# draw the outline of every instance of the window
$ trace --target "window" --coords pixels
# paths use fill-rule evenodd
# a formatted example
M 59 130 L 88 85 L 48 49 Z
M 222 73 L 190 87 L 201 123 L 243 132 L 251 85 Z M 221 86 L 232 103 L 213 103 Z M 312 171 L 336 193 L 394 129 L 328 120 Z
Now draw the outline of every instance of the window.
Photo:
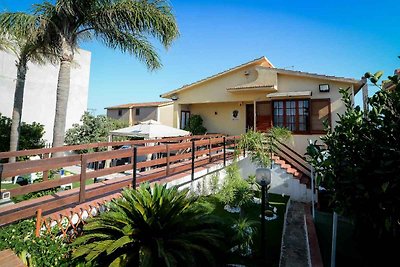
M 285 127 L 292 131 L 296 133 L 307 132 L 309 131 L 309 100 L 279 100 L 273 102 L 273 126 Z
M 135 110 L 135 115 L 138 116 L 140 115 L 140 110 L 141 109 L 137 108 Z
M 118 116 L 122 116 L 122 109 L 119 109 L 118 112 Z
M 183 129 L 188 125 L 190 117 L 190 111 L 181 111 L 181 117 L 180 124 L 180 128 Z

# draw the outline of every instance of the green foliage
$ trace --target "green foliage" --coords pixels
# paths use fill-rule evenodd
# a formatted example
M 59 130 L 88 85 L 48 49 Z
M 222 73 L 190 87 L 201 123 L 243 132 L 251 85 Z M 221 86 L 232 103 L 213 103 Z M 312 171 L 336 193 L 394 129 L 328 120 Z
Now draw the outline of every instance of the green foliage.
M 176 187 L 169 188 L 157 184 L 151 189 L 148 184 L 143 184 L 136 190 L 125 189 L 122 193 L 123 198 L 115 200 L 110 205 L 110 210 L 90 220 L 84 228 L 85 235 L 77 239 L 74 244 L 79 247 L 73 252 L 73 257 L 105 266 L 114 265 L 119 266 L 212 266 L 216 264 L 214 257 L 223 242 L 223 235 L 217 230 L 219 223 L 211 216 L 202 209 L 200 205 L 194 205 L 198 198 L 188 197 L 188 190 L 179 191 Z
M 42 139 L 45 132 L 44 130 L 44 126 L 38 123 L 34 122 L 30 124 L 22 122 L 20 130 L 20 134 L 19 149 L 21 150 L 30 149 L 43 148 L 46 142 Z M 2 116 L 0 112 L 0 150 L 1 152 L 5 151 L 9 151 L 10 138 L 11 126 L 11 119 L 5 116 Z
M 233 223 L 232 227 L 234 235 L 233 235 L 232 239 L 233 243 L 237 249 L 234 251 L 237 252 L 241 255 L 245 256 L 251 253 L 251 247 L 253 244 L 254 234 L 256 233 L 258 221 L 250 220 L 247 218 L 237 218 Z
M 251 160 L 255 163 L 262 167 L 268 167 L 271 163 L 271 153 L 275 151 L 278 145 L 278 142 L 284 142 L 289 140 L 292 136 L 291 132 L 287 128 L 277 127 L 273 127 L 266 133 L 264 133 L 251 130 L 244 134 L 242 134 L 238 145 L 238 149 L 246 149 L 247 151 L 251 151 Z
M 82 124 L 75 124 L 66 132 L 66 136 L 65 140 L 66 144 L 71 145 L 75 145 L 92 143 L 99 142 L 104 142 L 108 141 L 108 136 L 110 131 L 130 126 L 127 121 L 117 120 L 101 115 L 95 116 L 89 113 L 90 112 L 85 112 L 81 119 Z
M 191 115 L 187 126 L 183 129 L 190 132 L 194 135 L 201 135 L 206 133 L 207 131 L 207 130 L 203 125 L 203 120 L 201 116 L 199 115 Z
M 211 193 L 211 194 L 215 194 L 219 192 L 220 188 L 219 187 L 219 174 L 220 173 L 216 172 L 212 174 L 210 179 L 209 182 L 209 186 Z
M 307 149 L 309 160 L 314 167 L 318 175 L 319 184 L 331 191 L 330 201 L 333 208 L 340 213 L 354 219 L 360 238 L 369 239 L 367 243 L 371 244 L 370 240 L 380 240 L 375 248 L 385 250 L 391 242 L 395 242 L 399 245 L 400 219 L 400 91 L 397 79 L 396 88 L 393 92 L 380 90 L 367 100 L 370 107 L 368 111 L 364 111 L 358 106 L 352 106 L 350 93 L 346 90 L 341 90 L 346 108 L 346 112 L 340 116 L 335 128 L 329 130 L 326 136 L 322 138 L 328 149 L 311 144 Z M 382 74 L 379 72 L 373 75 L 367 73 L 366 77 L 376 84 Z M 390 240 L 385 243 L 381 240 Z
M 217 196 L 220 201 L 226 205 L 233 207 L 239 207 L 244 206 L 250 203 L 253 199 L 254 193 L 249 183 L 241 177 L 239 168 L 236 162 L 226 167 L 226 174 L 222 188 Z
M 47 234 L 45 234 L 38 238 L 34 235 L 35 227 L 35 221 L 30 219 L 6 226 L 0 227 L 0 251 L 6 249 L 12 249 L 25 263 L 29 267 L 33 266 L 42 267 L 49 266 L 47 267 L 58 266 L 68 266 L 69 254 L 69 249 L 68 245 L 64 243 L 62 239 L 53 237 Z

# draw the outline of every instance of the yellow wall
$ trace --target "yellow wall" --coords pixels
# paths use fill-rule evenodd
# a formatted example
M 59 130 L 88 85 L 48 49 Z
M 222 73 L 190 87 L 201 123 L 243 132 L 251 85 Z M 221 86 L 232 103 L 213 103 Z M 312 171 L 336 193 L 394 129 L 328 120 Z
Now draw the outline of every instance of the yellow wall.
M 223 133 L 231 135 L 239 135 L 245 132 L 245 121 L 246 117 L 245 110 L 245 103 L 239 102 L 233 103 L 211 103 L 206 105 L 204 104 L 194 104 L 190 105 L 191 115 L 200 115 L 203 119 L 203 124 L 207 129 L 207 133 Z M 239 110 L 239 115 L 237 120 L 233 120 L 232 114 L 233 110 Z
M 174 105 L 172 104 L 169 105 L 161 106 L 157 109 L 159 122 L 165 125 L 173 127 L 173 119 Z
M 249 67 L 237 70 L 214 79 L 204 82 L 189 89 L 179 92 L 178 95 L 179 99 L 176 101 L 180 104 L 201 103 L 232 102 L 245 101 L 252 101 L 256 99 L 265 99 L 265 96 L 268 91 L 263 90 L 258 92 L 229 92 L 225 89 L 232 87 L 245 84 L 253 81 L 257 79 L 258 73 L 255 69 L 255 66 L 249 66 Z M 276 76 L 276 72 L 272 71 L 269 75 Z M 248 71 L 249 75 L 245 75 L 245 71 Z M 276 90 L 270 89 L 269 92 L 272 92 Z M 272 76 L 270 80 L 274 80 Z
M 299 76 L 293 76 L 278 74 L 278 92 L 304 91 L 312 91 L 311 99 L 330 98 L 331 102 L 331 116 L 332 126 L 334 127 L 338 118 L 338 114 L 344 113 L 345 109 L 343 102 L 341 100 L 341 96 L 339 92 L 339 88 L 347 88 L 351 85 L 345 83 L 341 83 L 329 81 L 318 79 L 307 78 Z M 325 83 L 330 85 L 330 92 L 325 93 L 319 92 L 319 84 L 323 84 Z

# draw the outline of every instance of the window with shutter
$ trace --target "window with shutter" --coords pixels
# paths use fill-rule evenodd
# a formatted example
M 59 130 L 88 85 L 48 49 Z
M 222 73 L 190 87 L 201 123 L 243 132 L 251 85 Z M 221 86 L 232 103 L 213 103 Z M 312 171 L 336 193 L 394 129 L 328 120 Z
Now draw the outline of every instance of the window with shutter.
M 330 99 L 312 99 L 311 102 L 311 133 L 326 133 L 324 125 L 324 121 L 328 121 L 328 125 L 331 125 L 331 116 Z

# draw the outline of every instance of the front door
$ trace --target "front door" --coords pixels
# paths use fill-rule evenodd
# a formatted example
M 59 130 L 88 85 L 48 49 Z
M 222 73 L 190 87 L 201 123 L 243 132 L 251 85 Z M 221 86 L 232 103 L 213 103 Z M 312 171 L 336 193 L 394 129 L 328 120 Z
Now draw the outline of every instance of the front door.
M 252 104 L 246 104 L 246 132 L 251 129 L 254 129 L 254 105 Z

